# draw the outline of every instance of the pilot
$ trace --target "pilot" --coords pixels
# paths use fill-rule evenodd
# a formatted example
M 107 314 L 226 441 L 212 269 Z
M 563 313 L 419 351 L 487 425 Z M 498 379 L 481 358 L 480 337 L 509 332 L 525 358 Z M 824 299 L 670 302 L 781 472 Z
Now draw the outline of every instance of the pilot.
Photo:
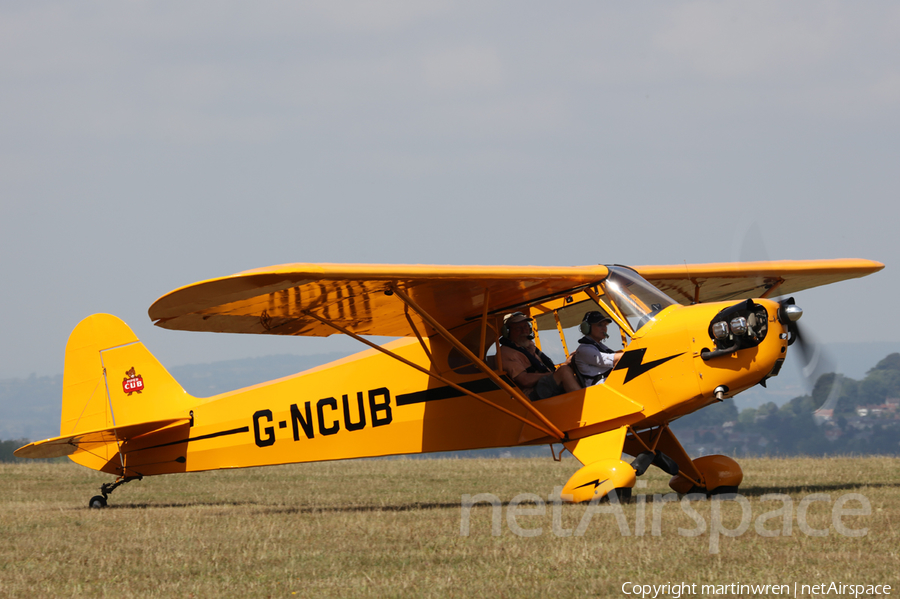
M 607 329 L 612 320 L 600 311 L 590 311 L 585 314 L 581 326 L 581 331 L 586 335 L 579 340 L 579 345 L 572 360 L 572 364 L 583 377 L 587 387 L 603 382 L 623 354 L 622 350 L 615 352 L 602 342 L 608 338 Z
M 529 399 L 533 401 L 580 389 L 574 371 L 567 365 L 556 367 L 551 359 L 538 349 L 535 344 L 531 318 L 521 312 L 515 312 L 504 316 L 504 335 L 500 339 L 500 351 L 503 369 Z

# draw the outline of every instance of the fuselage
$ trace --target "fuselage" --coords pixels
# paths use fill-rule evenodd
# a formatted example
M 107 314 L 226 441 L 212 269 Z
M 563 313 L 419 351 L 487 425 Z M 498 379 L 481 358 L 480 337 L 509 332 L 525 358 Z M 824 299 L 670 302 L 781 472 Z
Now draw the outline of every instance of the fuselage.
M 237 467 L 547 443 L 555 439 L 381 352 L 369 351 L 283 379 L 191 402 L 179 416 L 190 417 L 192 423 L 127 441 L 122 448 L 128 469 L 143 475 Z M 715 347 L 708 330 L 715 315 L 735 302 L 668 307 L 635 334 L 618 364 L 604 384 L 532 403 L 535 407 L 573 440 L 627 425 L 638 429 L 661 425 L 716 401 L 715 389 L 724 388 L 728 397 L 756 384 L 769 375 L 786 353 L 787 341 L 784 328 L 778 321 L 778 303 L 757 299 L 767 316 L 766 334 L 756 345 L 704 361 L 702 353 Z M 474 366 L 453 364 L 453 349 L 440 337 L 422 340 L 399 340 L 384 347 L 413 363 L 428 365 L 442 376 L 528 419 L 527 411 Z M 119 456 L 112 457 L 102 470 L 121 474 Z

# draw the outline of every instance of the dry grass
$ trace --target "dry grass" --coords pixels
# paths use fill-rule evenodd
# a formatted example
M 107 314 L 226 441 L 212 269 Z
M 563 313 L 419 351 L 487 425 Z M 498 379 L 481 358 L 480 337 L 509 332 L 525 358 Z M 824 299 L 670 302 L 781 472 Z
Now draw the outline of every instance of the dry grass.
M 702 584 L 813 584 L 832 582 L 891 585 L 894 596 L 899 592 L 900 460 L 891 458 L 743 459 L 746 495 L 754 519 L 783 505 L 759 500 L 764 493 L 788 493 L 794 501 L 791 536 L 763 537 L 752 525 L 740 537 L 718 537 L 718 553 L 711 553 L 711 530 L 689 538 L 677 530 L 698 528 L 679 503 L 635 502 L 621 506 L 629 536 L 622 536 L 614 514 L 594 513 L 583 536 L 557 536 L 553 531 L 553 506 L 547 503 L 543 515 L 522 515 L 516 522 L 525 529 L 543 528 L 539 537 L 516 536 L 508 523 L 509 501 L 521 493 L 536 493 L 545 499 L 579 467 L 573 459 L 555 463 L 549 459 L 379 460 L 326 463 L 157 477 L 127 484 L 112 495 L 109 510 L 88 510 L 87 501 L 109 477 L 69 464 L 0 464 L 0 597 L 475 597 L 542 597 L 622 596 L 622 583 L 660 584 L 678 582 Z M 832 506 L 845 493 L 860 493 L 871 503 L 871 515 L 844 518 L 848 528 L 869 528 L 861 538 L 842 536 L 832 527 Z M 491 507 L 482 504 L 471 509 L 469 536 L 461 536 L 461 496 L 492 492 L 504 502 L 500 537 L 491 535 Z M 742 503 L 698 501 L 690 504 L 707 524 L 714 509 L 722 510 L 724 527 L 736 528 L 741 518 Z M 815 503 L 809 509 L 809 525 L 829 531 L 825 537 L 807 536 L 798 527 L 797 508 L 801 498 L 811 493 L 829 493 L 831 501 Z M 590 506 L 558 506 L 563 529 L 572 529 L 590 515 Z M 642 494 L 668 494 L 667 476 L 652 469 Z M 652 531 L 654 506 L 661 509 L 658 537 Z M 781 518 L 768 522 L 767 529 L 781 528 Z

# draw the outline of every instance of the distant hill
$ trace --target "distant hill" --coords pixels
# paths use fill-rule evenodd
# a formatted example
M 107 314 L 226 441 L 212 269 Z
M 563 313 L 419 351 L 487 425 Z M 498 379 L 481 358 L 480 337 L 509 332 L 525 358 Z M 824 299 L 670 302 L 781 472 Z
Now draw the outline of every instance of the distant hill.
M 294 374 L 343 357 L 344 352 L 301 356 L 287 354 L 201 364 L 182 365 L 169 368 L 170 373 L 194 396 L 206 397 Z M 32 375 L 27 377 L 0 380 L 0 440 L 37 440 L 59 435 L 59 424 L 62 375 L 37 377 Z M 781 407 L 792 399 L 809 393 L 798 368 L 796 356 L 789 354 L 785 365 L 779 376 L 770 380 L 767 388 L 757 387 L 746 391 L 735 398 L 734 405 L 738 412 L 751 408 L 756 409 L 771 402 Z M 867 371 L 888 354 L 900 351 L 899 343 L 861 343 L 825 346 L 825 350 L 833 358 L 835 371 L 853 379 L 863 379 Z
M 26 378 L 0 380 L 0 440 L 17 440 L 21 439 L 36 440 L 59 435 L 60 406 L 62 387 L 62 375 L 37 377 L 32 375 Z
M 891 353 L 866 370 L 866 374 L 859 380 L 829 371 L 818 377 L 811 392 L 797 395 L 781 405 L 770 402 L 738 410 L 735 400 L 729 398 L 688 415 L 672 423 L 672 429 L 690 455 L 724 454 L 733 456 L 754 455 L 792 456 L 797 455 L 900 455 L 900 353 Z
M 205 364 L 194 364 L 174 367 L 167 369 L 191 396 L 207 397 L 295 374 L 346 357 L 346 353 L 331 353 L 301 356 L 286 354 L 244 359 L 223 361 Z
M 189 394 L 199 397 L 206 397 L 294 374 L 345 357 L 344 353 L 323 354 L 300 356 L 287 354 L 210 363 L 176 366 L 167 369 Z M 20 439 L 37 440 L 59 435 L 59 425 L 63 375 L 37 377 L 32 375 L 26 378 L 0 380 L 0 440 Z
M 767 403 L 772 402 L 779 406 L 796 397 L 810 392 L 812 382 L 805 380 L 801 373 L 799 357 L 791 347 L 788 352 L 783 369 L 778 376 L 769 380 L 766 389 L 760 386 L 744 391 L 735 398 L 735 405 L 739 411 L 749 408 L 758 408 Z M 883 358 L 890 354 L 900 352 L 900 342 L 877 342 L 871 343 L 828 344 L 823 346 L 826 361 L 831 362 L 824 372 L 836 372 L 852 379 L 863 379 L 868 371 Z

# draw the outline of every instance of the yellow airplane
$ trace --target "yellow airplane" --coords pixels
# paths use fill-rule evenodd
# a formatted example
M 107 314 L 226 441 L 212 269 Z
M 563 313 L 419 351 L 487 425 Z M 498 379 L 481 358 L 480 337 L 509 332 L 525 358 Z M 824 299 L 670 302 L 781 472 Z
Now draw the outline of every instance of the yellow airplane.
M 583 502 L 615 490 L 624 497 L 651 463 L 673 475 L 669 485 L 677 492 L 734 492 L 744 476 L 737 462 L 723 455 L 690 458 L 669 428 L 669 422 L 776 376 L 795 337 L 801 309 L 790 299 L 778 301 L 770 298 L 877 272 L 884 264 L 866 260 L 846 259 L 639 267 L 605 266 L 554 267 L 285 264 L 195 283 L 163 295 L 148 310 L 155 324 L 166 329 L 275 335 L 350 335 L 372 349 L 289 377 L 208 398 L 191 397 L 141 343 L 125 323 L 109 314 L 94 314 L 78 324 L 68 339 L 65 358 L 60 437 L 29 444 L 15 451 L 18 457 L 43 458 L 67 455 L 78 464 L 118 476 L 89 501 L 91 507 L 105 507 L 110 492 L 123 483 L 149 475 L 428 452 L 560 443 L 583 464 L 562 489 L 564 501 Z M 605 382 L 536 401 L 530 400 L 506 374 L 500 349 L 504 315 L 519 311 L 532 318 L 538 331 L 557 331 L 568 355 L 564 331 L 579 324 L 587 311 L 601 311 L 619 326 L 624 350 Z M 365 336 L 401 337 L 380 347 Z M 622 460 L 623 453 L 636 457 L 631 463 Z

